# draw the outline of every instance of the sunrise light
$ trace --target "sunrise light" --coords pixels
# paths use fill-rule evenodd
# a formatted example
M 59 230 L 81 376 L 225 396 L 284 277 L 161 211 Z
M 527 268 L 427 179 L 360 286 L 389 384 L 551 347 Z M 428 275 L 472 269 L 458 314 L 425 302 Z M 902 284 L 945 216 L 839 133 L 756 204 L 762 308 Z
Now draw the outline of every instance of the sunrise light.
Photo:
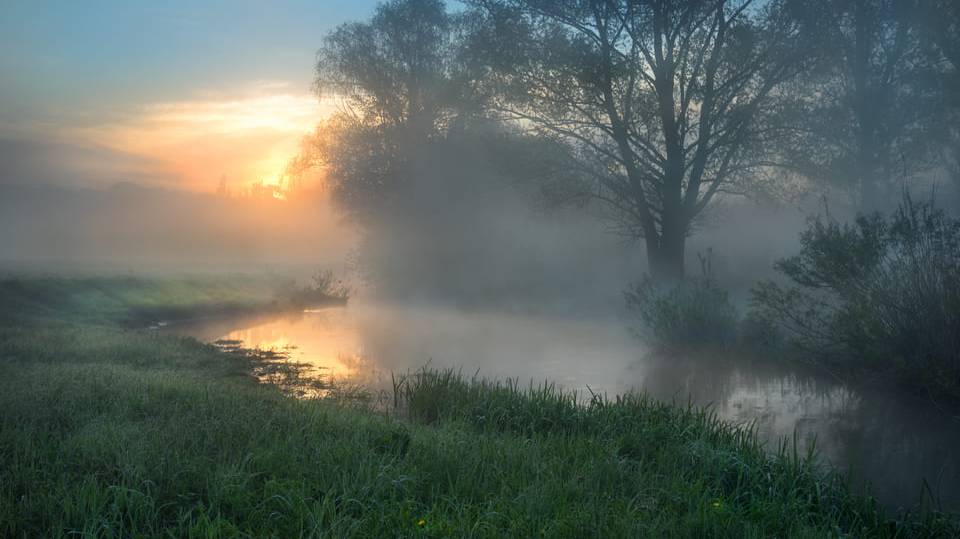
M 234 537 L 960 537 L 960 0 L 0 0 L 0 537 Z
M 89 143 L 149 159 L 180 182 L 177 187 L 194 191 L 212 191 L 221 177 L 226 177 L 230 189 L 236 191 L 250 188 L 254 183 L 281 188 L 283 181 L 283 172 L 289 160 L 297 153 L 301 138 L 332 110 L 333 106 L 308 93 L 289 93 L 284 85 L 259 85 L 250 95 L 148 104 L 117 121 L 75 130 L 78 136 Z

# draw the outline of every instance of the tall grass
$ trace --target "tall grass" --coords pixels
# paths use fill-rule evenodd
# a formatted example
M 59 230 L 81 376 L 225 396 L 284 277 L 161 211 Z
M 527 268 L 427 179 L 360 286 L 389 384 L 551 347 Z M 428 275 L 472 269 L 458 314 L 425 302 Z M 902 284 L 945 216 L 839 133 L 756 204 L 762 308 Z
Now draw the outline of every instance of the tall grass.
M 574 450 L 606 455 L 613 467 L 598 474 L 610 473 L 602 481 L 617 493 L 630 497 L 649 496 L 646 501 L 662 510 L 671 507 L 670 502 L 697 500 L 710 523 L 686 530 L 709 534 L 721 529 L 772 536 L 791 535 L 817 529 L 827 534 L 878 536 L 909 536 L 920 530 L 921 534 L 956 533 L 949 520 L 933 514 L 896 521 L 888 518 L 874 500 L 854 495 L 842 476 L 820 466 L 813 448 L 802 454 L 797 451 L 796 441 L 784 440 L 772 454 L 758 440 L 751 426 L 734 426 L 720 420 L 710 409 L 673 405 L 653 400 L 644 395 L 631 393 L 610 398 L 598 394 L 580 395 L 548 383 L 521 385 L 516 380 L 496 381 L 464 376 L 458 371 L 426 369 L 394 378 L 394 398 L 399 414 L 417 423 L 440 427 L 455 426 L 486 435 L 500 434 L 521 438 L 532 445 L 558 439 Z
M 574 395 L 552 388 L 464 379 L 448 371 L 424 371 L 399 381 L 397 399 L 404 413 L 389 416 L 339 407 L 325 400 L 294 400 L 249 379 L 243 361 L 189 341 L 97 329 L 67 334 L 22 331 L 2 334 L 4 364 L 0 369 L 0 456 L 0 536 L 52 536 L 125 537 L 130 536 L 365 537 L 402 536 L 455 537 L 822 536 L 847 532 L 864 536 L 946 536 L 955 531 L 947 520 L 932 514 L 890 520 L 872 500 L 851 495 L 839 478 L 819 470 L 814 460 L 785 448 L 768 458 L 749 430 L 727 426 L 706 410 L 665 405 L 635 395 L 612 400 L 596 397 L 581 406 Z
M 548 384 L 534 386 L 466 378 L 452 371 L 427 370 L 396 378 L 393 409 L 387 414 L 338 405 L 330 399 L 293 399 L 250 376 L 259 359 L 190 340 L 116 327 L 53 323 L 0 325 L 0 537 L 759 537 L 792 536 L 949 537 L 960 531 L 947 517 L 935 513 L 886 515 L 872 499 L 851 494 L 839 477 L 820 469 L 811 455 L 799 455 L 788 445 L 769 457 L 749 429 L 728 426 L 706 410 L 661 404 L 634 394 L 612 399 L 566 392 Z

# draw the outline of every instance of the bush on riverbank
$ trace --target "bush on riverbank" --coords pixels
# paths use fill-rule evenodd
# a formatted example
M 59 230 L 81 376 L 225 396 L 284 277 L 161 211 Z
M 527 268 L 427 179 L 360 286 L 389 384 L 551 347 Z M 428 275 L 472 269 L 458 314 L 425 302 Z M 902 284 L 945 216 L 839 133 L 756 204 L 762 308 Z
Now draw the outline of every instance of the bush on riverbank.
M 687 279 L 676 285 L 660 285 L 647 278 L 624 292 L 628 310 L 636 314 L 643 325 L 642 331 L 648 334 L 659 345 L 669 347 L 684 346 L 725 345 L 735 342 L 738 322 L 736 310 L 730 302 L 727 293 L 708 273 L 700 277 Z
M 309 284 L 302 288 L 295 290 L 291 301 L 317 305 L 328 304 L 346 304 L 351 292 L 349 285 L 345 283 L 343 279 L 336 277 L 331 269 L 316 271 Z
M 925 203 L 916 203 L 907 196 L 898 210 L 888 218 L 877 214 L 859 216 L 853 225 L 842 224 L 828 216 L 813 219 L 801 238 L 801 249 L 798 255 L 780 261 L 775 267 L 789 282 L 783 285 L 770 281 L 760 283 L 754 290 L 753 303 L 758 316 L 785 330 L 793 342 L 825 363 L 881 373 L 902 384 L 960 398 L 960 221 Z

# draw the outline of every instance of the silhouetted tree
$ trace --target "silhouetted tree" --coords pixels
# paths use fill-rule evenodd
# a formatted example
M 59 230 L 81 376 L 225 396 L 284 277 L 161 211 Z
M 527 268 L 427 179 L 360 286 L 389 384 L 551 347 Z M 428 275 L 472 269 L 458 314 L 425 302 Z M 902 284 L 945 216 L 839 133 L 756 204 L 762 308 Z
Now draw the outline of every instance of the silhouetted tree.
M 412 161 L 420 148 L 444 129 L 456 115 L 459 98 L 452 50 L 456 25 L 440 0 L 395 0 L 379 5 L 369 22 L 343 24 L 326 36 L 318 53 L 315 84 L 318 94 L 340 100 L 341 111 L 319 126 L 314 136 L 306 140 L 302 153 L 290 166 L 301 169 L 314 165 L 324 165 L 335 196 L 347 210 L 360 214 L 385 206 L 413 180 Z
M 368 125 L 403 126 L 414 136 L 428 136 L 447 115 L 449 107 L 456 97 L 453 86 L 450 48 L 453 23 L 440 0 L 394 0 L 378 6 L 374 15 L 368 23 L 345 23 L 325 37 L 323 45 L 317 55 L 316 88 L 320 94 L 331 94 L 345 100 L 351 113 Z
M 535 272 L 518 270 L 536 259 L 507 255 L 520 251 L 524 238 L 505 232 L 515 225 L 530 199 L 548 191 L 553 196 L 577 196 L 567 153 L 558 145 L 485 117 L 482 85 L 475 73 L 481 59 L 464 54 L 463 43 L 471 22 L 464 16 L 445 13 L 442 2 L 431 0 L 396 0 L 380 5 L 368 22 L 341 25 L 327 36 L 318 55 L 316 84 L 319 93 L 341 100 L 341 111 L 323 122 L 305 140 L 299 156 L 287 167 L 290 174 L 323 165 L 336 203 L 365 232 L 355 258 L 364 278 L 382 293 L 405 295 L 439 293 L 473 299 L 510 288 L 530 290 L 523 278 Z M 482 262 L 492 271 L 480 277 L 475 269 Z
M 646 2 L 603 0 L 477 0 L 485 21 L 471 41 L 476 55 L 487 55 L 485 80 L 499 89 L 495 106 L 507 116 L 540 131 L 558 136 L 576 147 L 593 183 L 592 194 L 612 207 L 624 233 L 644 239 L 651 272 L 658 278 L 674 279 L 683 276 L 685 241 L 696 219 L 719 193 L 738 190 L 770 161 L 768 138 L 774 131 L 767 121 L 776 106 L 776 90 L 803 67 L 796 46 L 798 24 L 782 16 L 780 2 L 755 3 L 749 0 L 662 0 Z
M 941 142 L 939 149 L 946 169 L 953 179 L 956 189 L 960 194 L 960 3 L 952 0 L 921 0 L 913 21 L 918 25 L 921 41 L 927 60 L 936 76 L 937 89 L 940 97 L 939 112 L 933 116 L 939 127 L 932 135 L 933 139 Z
M 793 133 L 785 147 L 786 162 L 807 176 L 846 184 L 856 196 L 863 211 L 884 207 L 896 201 L 899 191 L 895 183 L 909 180 L 932 165 L 931 157 L 937 137 L 934 131 L 943 93 L 936 78 L 936 71 L 923 50 L 921 38 L 923 32 L 916 24 L 920 0 L 789 0 L 789 13 L 801 24 L 809 52 L 819 58 L 819 66 L 794 84 L 795 105 L 784 121 Z

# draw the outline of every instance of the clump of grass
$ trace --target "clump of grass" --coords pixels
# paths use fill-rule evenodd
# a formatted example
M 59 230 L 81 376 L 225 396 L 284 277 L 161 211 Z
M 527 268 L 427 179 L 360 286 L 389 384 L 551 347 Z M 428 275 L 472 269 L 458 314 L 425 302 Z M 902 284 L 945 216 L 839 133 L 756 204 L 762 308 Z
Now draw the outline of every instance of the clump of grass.
M 583 428 L 576 393 L 559 391 L 552 383 L 522 387 L 517 380 L 494 381 L 478 378 L 466 379 L 457 371 L 424 369 L 414 373 L 393 377 L 394 409 L 414 420 L 430 424 L 453 420 L 520 434 L 549 430 L 576 432 Z
M 534 444 L 549 440 L 563 440 L 575 450 L 578 444 L 585 444 L 580 449 L 608 455 L 616 462 L 618 471 L 638 480 L 657 477 L 657 493 L 624 485 L 619 477 L 607 477 L 612 491 L 635 496 L 651 496 L 646 502 L 664 509 L 693 495 L 689 487 L 699 488 L 698 498 L 713 516 L 737 525 L 726 529 L 746 533 L 749 529 L 766 536 L 790 535 L 801 529 L 821 529 L 824 533 L 872 536 L 909 536 L 915 533 L 936 535 L 960 532 L 949 518 L 937 514 L 905 515 L 900 521 L 889 518 L 875 500 L 853 494 L 843 477 L 819 465 L 813 448 L 803 455 L 796 450 L 796 440 L 783 442 L 772 454 L 761 444 L 750 426 L 734 426 L 721 421 L 708 409 L 662 403 L 634 393 L 609 398 L 591 393 L 588 398 L 550 384 L 520 386 L 515 380 L 495 381 L 464 376 L 458 371 L 425 369 L 393 379 L 396 408 L 412 421 L 443 428 L 451 426 L 464 427 L 479 433 L 518 436 Z M 717 521 L 694 529 L 699 533 L 715 533 Z

